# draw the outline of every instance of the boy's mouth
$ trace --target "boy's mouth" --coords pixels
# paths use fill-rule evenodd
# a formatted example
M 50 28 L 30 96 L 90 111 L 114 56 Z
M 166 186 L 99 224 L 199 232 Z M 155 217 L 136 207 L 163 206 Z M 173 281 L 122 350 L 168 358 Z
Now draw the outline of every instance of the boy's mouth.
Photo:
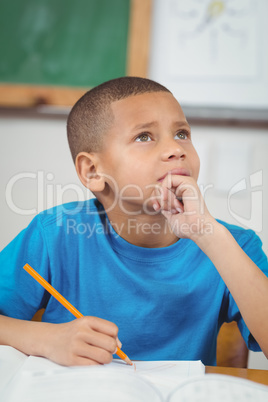
M 164 175 L 158 179 L 158 182 L 162 182 L 165 178 L 166 176 L 171 175 L 177 175 L 186 176 L 190 176 L 190 172 L 187 169 L 183 168 L 177 168 L 173 169 L 169 171 Z

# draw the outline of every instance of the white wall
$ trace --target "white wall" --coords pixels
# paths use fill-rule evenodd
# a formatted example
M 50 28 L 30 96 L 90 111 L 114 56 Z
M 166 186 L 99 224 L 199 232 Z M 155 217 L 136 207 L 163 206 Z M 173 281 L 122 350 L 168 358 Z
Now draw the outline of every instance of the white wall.
M 36 213 L 58 203 L 71 201 L 88 195 L 82 188 L 76 174 L 69 150 L 66 137 L 66 118 L 28 117 L 21 114 L 0 112 L 0 124 L 1 196 L 0 200 L 1 216 L 0 250 L 19 232 L 24 228 Z M 264 249 L 268 254 L 268 212 L 266 206 L 268 202 L 268 182 L 267 178 L 268 166 L 268 130 L 192 126 L 193 141 L 199 153 L 201 161 L 199 184 L 205 188 L 204 196 L 211 213 L 216 217 L 232 223 L 240 224 L 243 219 L 249 222 L 251 227 L 263 225 L 259 233 L 264 245 Z M 262 354 L 256 353 L 250 353 L 250 367 L 268 369 L 268 362 Z M 248 189 L 233 195 L 230 199 L 230 209 L 227 202 L 229 190 L 237 183 L 244 179 Z M 262 184 L 250 189 L 250 176 L 256 172 L 262 172 Z M 261 192 L 263 205 L 260 208 L 258 196 L 253 203 L 253 210 L 251 210 L 252 191 Z
M 201 164 L 199 179 L 199 186 L 204 188 L 204 196 L 210 211 L 215 217 L 240 226 L 253 229 L 262 238 L 264 251 L 268 254 L 268 211 L 266 207 L 268 200 L 268 129 L 237 128 L 231 127 L 210 127 L 192 126 L 194 144 L 200 156 Z
M 74 200 L 87 193 L 83 190 L 77 177 L 67 142 L 66 133 L 66 118 L 26 117 L 21 114 L 0 114 L 1 166 L 1 196 L 0 200 L 1 216 L 0 248 L 2 249 L 14 236 L 28 224 L 35 214 L 54 205 Z

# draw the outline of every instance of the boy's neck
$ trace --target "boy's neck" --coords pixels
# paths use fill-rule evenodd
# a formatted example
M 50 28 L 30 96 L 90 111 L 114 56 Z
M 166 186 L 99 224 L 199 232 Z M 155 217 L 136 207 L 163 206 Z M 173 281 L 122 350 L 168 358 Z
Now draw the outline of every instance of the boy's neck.
M 125 215 L 122 211 L 118 211 L 114 210 L 107 213 L 110 223 L 115 231 L 124 239 L 131 244 L 142 247 L 153 248 L 158 248 L 170 246 L 180 239 L 172 232 L 166 220 L 162 214 L 152 215 L 145 214 L 133 215 Z

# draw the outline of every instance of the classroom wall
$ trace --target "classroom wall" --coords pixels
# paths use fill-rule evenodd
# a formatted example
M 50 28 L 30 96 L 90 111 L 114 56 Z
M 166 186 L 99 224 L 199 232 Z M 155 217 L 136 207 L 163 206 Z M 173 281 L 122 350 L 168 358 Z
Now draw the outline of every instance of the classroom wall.
M 0 188 L 1 227 L 0 238 L 0 249 L 10 242 L 14 236 L 28 224 L 35 214 L 54 205 L 91 196 L 80 184 L 76 174 L 66 140 L 66 116 L 58 117 L 54 116 L 30 114 L 16 111 L 2 111 L 0 113 L 0 157 L 1 165 Z M 241 226 L 254 228 L 262 239 L 264 251 L 268 254 L 268 211 L 266 207 L 268 203 L 268 182 L 267 178 L 268 166 L 268 129 L 260 129 L 210 126 L 192 126 L 194 144 L 200 156 L 201 164 L 199 183 L 210 211 L 216 217 Z M 256 368 L 268 368 L 268 362 L 262 353 L 250 353 L 249 367 Z M 159 43 L 152 39 L 153 45 L 159 50 Z M 156 24 L 156 28 L 158 32 L 161 24 Z M 162 59 L 166 62 L 166 58 L 159 52 Z M 150 24 L 140 24 L 146 26 Z
M 77 177 L 68 147 L 66 136 L 66 117 L 28 116 L 20 112 L 2 112 L 0 114 L 0 158 L 1 162 L 0 191 L 1 224 L 0 241 L 1 250 L 16 234 L 26 226 L 37 212 L 60 203 L 92 196 L 82 188 Z M 248 225 L 258 230 L 263 243 L 264 250 L 268 255 L 268 212 L 266 206 L 268 202 L 268 182 L 267 178 L 268 166 L 268 129 L 258 129 L 227 127 L 216 127 L 192 126 L 193 140 L 201 160 L 201 167 L 199 183 L 210 211 L 215 217 L 244 226 Z M 262 353 L 250 353 L 249 367 L 268 369 L 268 362 Z M 250 179 L 253 186 L 250 189 Z M 237 188 L 236 183 L 241 183 Z

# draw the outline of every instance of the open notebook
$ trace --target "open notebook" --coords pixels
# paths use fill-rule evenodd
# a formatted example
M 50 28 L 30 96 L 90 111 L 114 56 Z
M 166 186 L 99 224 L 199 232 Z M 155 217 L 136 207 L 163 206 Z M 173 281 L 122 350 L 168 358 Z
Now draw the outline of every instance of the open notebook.
M 197 401 L 233 401 L 238 402 L 238 391 L 246 389 L 246 395 L 254 394 L 254 399 L 240 399 L 241 401 L 268 402 L 268 387 L 262 386 L 246 380 L 237 380 L 227 376 L 211 375 L 205 375 L 205 366 L 199 361 L 142 361 L 136 362 L 136 371 L 133 366 L 128 366 L 120 360 L 114 360 L 111 364 L 102 366 L 80 367 L 67 368 L 56 364 L 44 358 L 27 356 L 13 348 L 6 346 L 0 346 L 0 402 L 54 402 L 63 400 L 67 402 L 82 402 L 86 401 L 101 402 L 111 402 L 115 401 L 130 402 Z M 221 394 L 218 394 L 218 382 L 220 385 Z M 259 399 L 255 399 L 257 389 Z M 231 399 L 231 394 L 236 397 Z M 207 397 L 210 391 L 211 397 Z M 204 399 L 200 399 L 203 395 Z

